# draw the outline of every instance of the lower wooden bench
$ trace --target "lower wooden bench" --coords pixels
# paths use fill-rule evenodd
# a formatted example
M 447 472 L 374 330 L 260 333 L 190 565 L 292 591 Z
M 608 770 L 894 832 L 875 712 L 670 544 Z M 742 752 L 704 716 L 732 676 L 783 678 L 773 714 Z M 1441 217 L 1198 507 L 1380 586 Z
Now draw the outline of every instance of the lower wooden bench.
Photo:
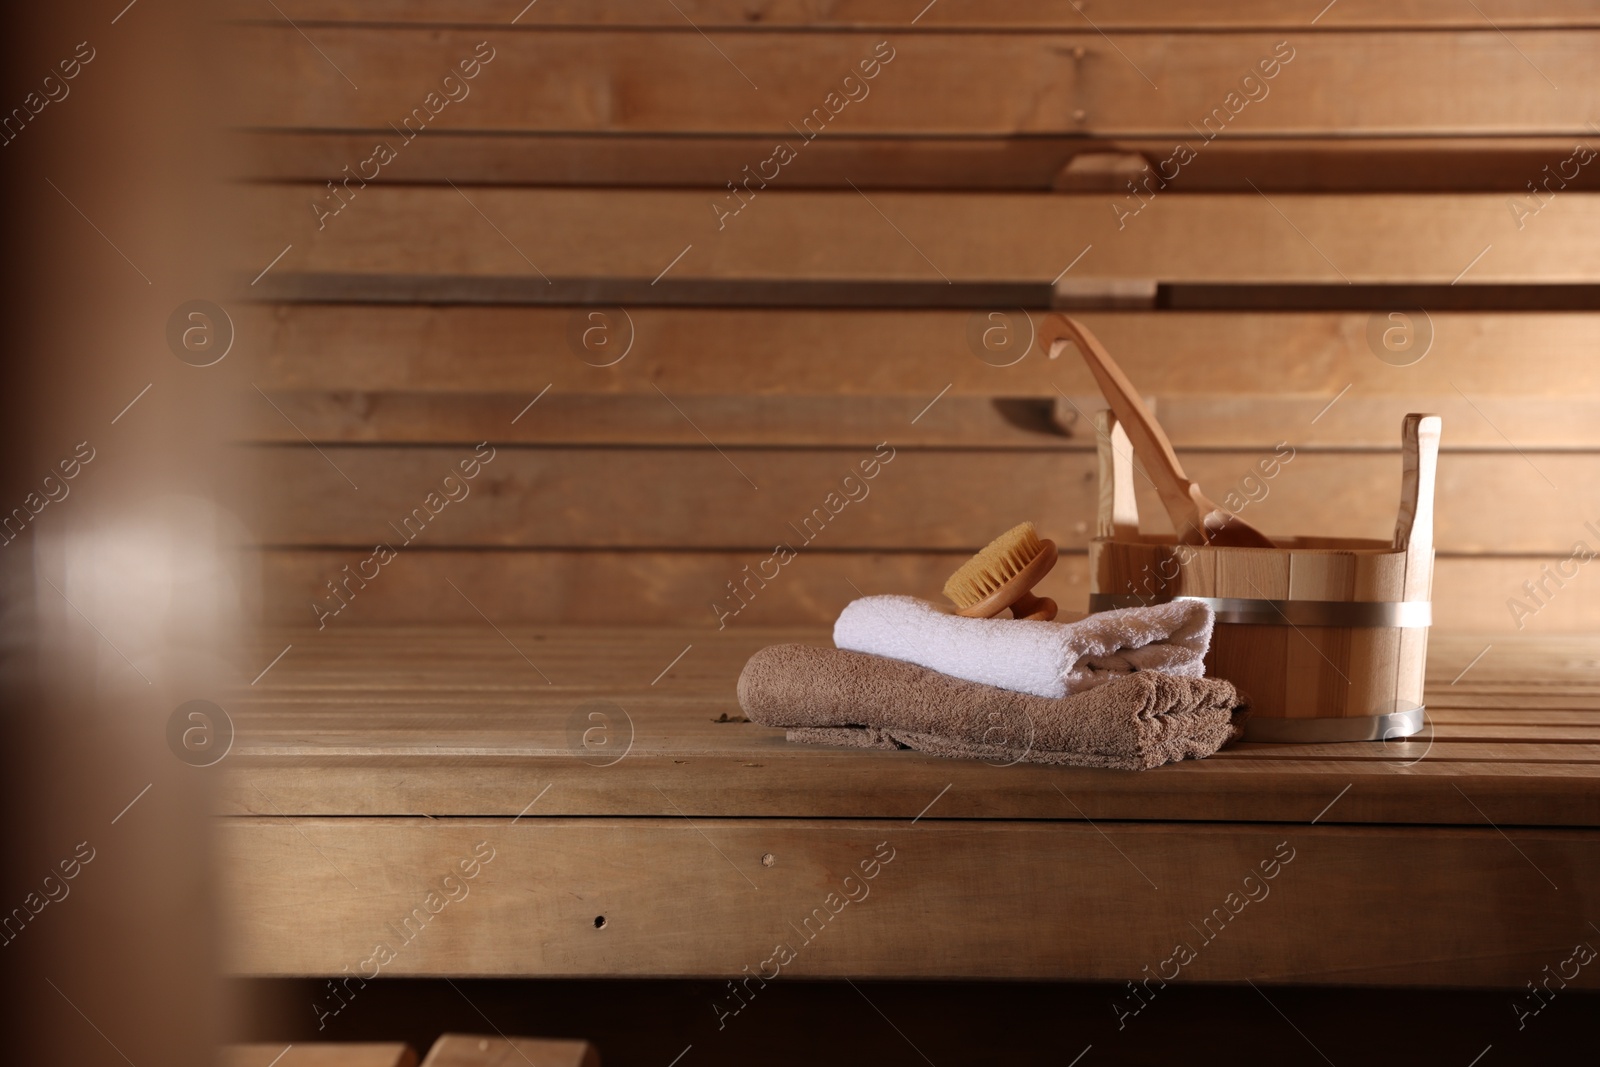
M 555 1040 L 536 1038 L 446 1034 L 434 1042 L 420 1067 L 489 1067 L 517 1061 L 548 1067 L 601 1067 L 597 1048 L 585 1041 Z M 220 1067 L 418 1067 L 415 1050 L 402 1043 L 299 1043 L 287 1045 L 257 1043 L 225 1046 L 219 1058 Z
M 220 1050 L 218 1061 L 221 1067 L 418 1067 L 416 1051 L 402 1043 L 303 1043 L 289 1044 L 260 1043 L 229 1045 Z
M 1461 676 L 1488 641 L 1434 635 L 1429 729 L 1406 742 L 1303 746 L 1237 745 L 1210 759 L 1141 773 L 947 761 L 922 755 L 790 746 L 779 732 L 741 721 L 732 682 L 754 647 L 818 633 L 627 630 L 492 631 L 354 631 L 283 637 L 295 647 L 232 712 L 238 728 L 221 820 L 221 868 L 229 878 L 231 969 L 246 975 L 329 975 L 351 996 L 379 976 L 729 976 L 749 992 L 781 976 L 1198 980 L 1519 988 L 1600 935 L 1589 923 L 1600 904 L 1600 697 L 1592 672 L 1600 641 L 1496 642 Z M 1586 968 L 1572 985 L 1594 987 L 1600 973 Z
M 600 1067 L 600 1057 L 593 1045 L 583 1041 L 569 1041 L 516 1037 L 511 1038 L 474 1035 L 447 1034 L 440 1037 L 431 1048 L 421 1067 L 497 1067 L 518 1063 L 535 1064 L 539 1067 Z

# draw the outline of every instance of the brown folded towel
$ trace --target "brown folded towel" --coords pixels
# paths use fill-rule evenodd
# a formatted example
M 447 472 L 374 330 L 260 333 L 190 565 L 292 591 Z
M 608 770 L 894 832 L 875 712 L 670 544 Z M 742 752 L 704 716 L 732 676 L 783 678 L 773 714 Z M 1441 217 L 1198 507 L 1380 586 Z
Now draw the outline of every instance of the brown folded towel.
M 739 703 L 751 721 L 786 729 L 789 741 L 880 748 L 910 748 L 940 756 L 1123 769 L 1148 769 L 1179 760 L 1209 756 L 1239 734 L 1245 714 L 1233 685 L 1218 678 L 1189 679 L 1151 671 L 1137 672 L 1063 699 L 1038 697 L 961 680 L 901 661 L 852 651 L 790 644 L 770 646 L 755 653 L 744 667 L 737 688 Z

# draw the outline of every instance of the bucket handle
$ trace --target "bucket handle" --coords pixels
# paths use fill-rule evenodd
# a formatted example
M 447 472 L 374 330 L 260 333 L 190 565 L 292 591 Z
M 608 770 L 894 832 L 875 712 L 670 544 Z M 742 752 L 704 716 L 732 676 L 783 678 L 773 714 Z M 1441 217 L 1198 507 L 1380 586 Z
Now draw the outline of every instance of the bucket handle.
M 1097 537 L 1126 541 L 1138 535 L 1139 519 L 1133 479 L 1132 444 L 1124 429 L 1109 409 L 1099 409 L 1093 416 L 1097 439 L 1099 497 L 1098 502 Z
M 1435 414 L 1412 413 L 1405 416 L 1401 429 L 1402 459 L 1401 496 L 1393 543 L 1394 550 L 1406 553 L 1407 561 L 1404 600 L 1428 600 L 1430 591 L 1433 556 L 1434 500 L 1442 418 Z M 1111 411 L 1102 408 L 1093 414 L 1097 445 L 1099 487 L 1097 537 L 1120 540 L 1137 536 L 1139 523 L 1135 492 L 1131 442 Z
M 1407 414 L 1402 424 L 1402 474 L 1401 497 L 1393 548 L 1406 554 L 1405 600 L 1426 600 L 1430 596 L 1433 561 L 1434 504 L 1437 461 L 1443 420 L 1437 414 Z

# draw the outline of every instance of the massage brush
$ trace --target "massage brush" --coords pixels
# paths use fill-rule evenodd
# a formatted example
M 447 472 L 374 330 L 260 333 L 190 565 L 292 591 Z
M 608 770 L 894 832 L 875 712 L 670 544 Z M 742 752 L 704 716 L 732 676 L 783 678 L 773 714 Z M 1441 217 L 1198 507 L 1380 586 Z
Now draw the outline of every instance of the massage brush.
M 973 618 L 993 618 L 1009 607 L 1015 618 L 1042 621 L 1055 620 L 1058 608 L 1053 599 L 1032 596 L 1031 590 L 1057 562 L 1056 546 L 1052 541 L 1039 538 L 1031 522 L 1024 522 L 996 538 L 955 572 L 945 585 L 942 593 L 956 605 L 958 615 Z

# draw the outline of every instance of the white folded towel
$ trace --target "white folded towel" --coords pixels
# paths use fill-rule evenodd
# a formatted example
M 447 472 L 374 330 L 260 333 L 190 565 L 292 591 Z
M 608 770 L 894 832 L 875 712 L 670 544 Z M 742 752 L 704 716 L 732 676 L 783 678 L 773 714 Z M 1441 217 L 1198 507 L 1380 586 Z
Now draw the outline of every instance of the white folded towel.
M 922 600 L 906 596 L 871 596 L 849 603 L 835 624 L 833 640 L 841 648 L 897 659 L 966 680 L 1033 695 L 1058 698 L 1088 689 L 1134 671 L 1158 671 L 1189 678 L 1202 678 L 1215 616 L 1211 608 L 1200 601 L 1187 600 L 1100 612 L 1071 623 L 968 618 L 950 614 Z

